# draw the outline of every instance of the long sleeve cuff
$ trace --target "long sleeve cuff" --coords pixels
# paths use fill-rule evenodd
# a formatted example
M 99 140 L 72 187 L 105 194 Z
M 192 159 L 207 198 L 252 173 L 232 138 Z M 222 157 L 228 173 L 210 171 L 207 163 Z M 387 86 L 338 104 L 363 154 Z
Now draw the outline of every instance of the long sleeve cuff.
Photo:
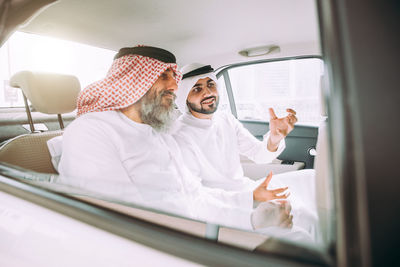
M 267 147 L 267 149 L 270 153 L 276 157 L 285 149 L 285 139 L 282 139 L 279 144 L 278 149 L 274 152 L 269 151 Z M 270 132 L 268 131 L 263 137 L 263 146 L 264 144 L 266 148 L 268 145 L 268 141 L 270 136 Z
M 263 141 L 260 143 L 261 147 L 259 147 L 258 152 L 254 154 L 253 158 L 254 162 L 259 163 L 257 164 L 269 163 L 280 155 L 285 148 L 286 147 L 284 138 L 281 140 L 278 147 L 277 151 L 273 152 L 269 151 L 267 147 L 270 134 L 268 131 L 263 137 Z

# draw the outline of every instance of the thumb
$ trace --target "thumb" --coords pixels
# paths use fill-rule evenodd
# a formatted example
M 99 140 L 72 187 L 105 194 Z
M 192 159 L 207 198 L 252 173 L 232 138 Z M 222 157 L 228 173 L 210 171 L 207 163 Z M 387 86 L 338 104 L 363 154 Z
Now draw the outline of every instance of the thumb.
M 277 119 L 277 117 L 273 109 L 274 108 L 269 108 L 269 111 L 270 119 Z

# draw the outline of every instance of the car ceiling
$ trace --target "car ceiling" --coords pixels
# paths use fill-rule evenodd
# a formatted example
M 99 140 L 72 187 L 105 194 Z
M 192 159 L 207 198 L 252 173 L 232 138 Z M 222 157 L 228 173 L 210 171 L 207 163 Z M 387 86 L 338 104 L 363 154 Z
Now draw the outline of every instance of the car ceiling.
M 19 29 L 20 31 L 39 34 L 92 45 L 117 51 L 121 47 L 143 44 L 165 48 L 176 54 L 179 65 L 195 62 L 206 62 L 217 67 L 230 63 L 250 60 L 239 55 L 239 51 L 246 48 L 274 44 L 280 46 L 281 51 L 277 54 L 252 59 L 260 59 L 270 57 L 280 57 L 300 55 L 320 54 L 317 13 L 314 0 L 208 0 L 196 1 L 174 0 L 165 1 L 153 0 L 60 0 L 46 8 Z

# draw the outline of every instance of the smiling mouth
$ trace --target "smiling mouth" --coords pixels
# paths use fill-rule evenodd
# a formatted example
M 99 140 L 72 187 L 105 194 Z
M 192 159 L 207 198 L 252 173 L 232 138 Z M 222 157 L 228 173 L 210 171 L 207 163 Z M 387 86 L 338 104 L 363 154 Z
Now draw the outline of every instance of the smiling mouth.
M 215 98 L 213 97 L 206 99 L 201 102 L 201 104 L 209 105 L 214 103 L 215 102 Z

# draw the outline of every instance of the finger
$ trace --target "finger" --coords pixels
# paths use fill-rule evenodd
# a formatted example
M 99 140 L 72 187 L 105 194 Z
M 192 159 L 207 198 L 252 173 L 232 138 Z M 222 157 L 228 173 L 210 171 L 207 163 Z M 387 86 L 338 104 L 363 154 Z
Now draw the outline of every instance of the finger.
M 285 218 L 286 217 L 281 218 L 281 222 L 282 221 L 279 225 L 280 227 L 291 228 L 292 222 L 292 216 L 288 216 Z
M 269 108 L 270 119 L 277 119 L 277 117 L 273 109 L 274 108 Z
M 279 196 L 275 195 L 274 198 L 275 199 L 286 199 L 287 197 L 287 195 L 283 195 Z
M 288 217 L 288 223 L 287 227 L 290 228 L 294 227 L 293 226 L 293 215 L 290 215 L 289 219 Z
M 290 213 L 292 209 L 292 208 L 289 202 L 287 202 L 285 206 L 285 209 L 288 214 L 290 214 Z
M 296 116 L 291 114 L 288 115 L 288 116 L 290 124 L 294 125 L 298 120 Z
M 286 223 L 292 223 L 293 221 L 293 215 L 288 215 L 284 214 L 282 218 L 281 216 L 281 221 L 285 222 Z
M 270 182 L 272 178 L 272 171 L 270 171 L 270 172 L 262 184 L 264 185 L 262 186 L 268 187 L 268 185 Z
M 280 188 L 272 190 L 271 191 L 270 189 L 271 193 L 275 194 L 279 194 L 282 193 L 288 189 L 288 187 L 283 187 L 285 188 Z
M 295 111 L 292 109 L 289 108 L 285 110 L 287 111 L 287 112 L 292 114 L 295 115 L 296 115 L 296 111 Z
M 289 215 L 291 211 L 291 206 L 289 201 L 285 199 L 281 199 L 283 200 L 278 200 L 276 201 L 281 203 L 280 209 L 281 208 L 282 211 L 283 209 L 285 213 Z

